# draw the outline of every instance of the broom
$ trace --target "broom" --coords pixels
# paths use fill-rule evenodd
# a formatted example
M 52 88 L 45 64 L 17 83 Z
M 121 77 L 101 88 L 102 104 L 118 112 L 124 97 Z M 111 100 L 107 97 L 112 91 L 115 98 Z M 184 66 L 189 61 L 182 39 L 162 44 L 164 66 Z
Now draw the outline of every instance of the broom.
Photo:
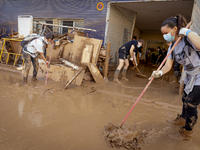
M 134 61 L 132 61 L 136 69 L 137 70 L 136 75 L 143 78 L 146 78 L 146 75 L 143 75 L 135 64 Z
M 122 122 L 119 127 L 115 125 L 113 123 L 109 123 L 112 125 L 116 127 L 117 128 L 121 128 L 128 117 L 133 109 L 136 105 L 147 89 L 150 85 L 154 78 L 155 77 L 150 77 L 149 81 L 150 80 L 145 87 L 142 92 L 137 99 L 127 114 Z M 157 70 L 157 72 L 161 69 L 169 56 L 172 52 L 176 46 L 180 41 L 182 37 L 179 37 L 176 42 L 175 42 L 173 46 L 170 50 L 165 58 L 160 65 Z M 186 27 L 187 28 L 189 28 L 192 23 L 193 22 L 189 22 Z
M 133 109 L 136 105 L 147 89 L 151 83 L 153 81 L 154 77 L 150 77 L 150 80 L 140 95 L 135 102 L 132 107 L 129 111 L 128 113 L 120 125 L 121 128 L 122 126 L 130 114 Z M 169 56 L 172 52 L 176 46 L 180 41 L 182 37 L 179 37 L 169 52 L 165 58 L 160 65 L 157 70 L 157 72 L 161 69 Z M 189 22 L 186 27 L 187 28 L 189 28 L 192 22 Z

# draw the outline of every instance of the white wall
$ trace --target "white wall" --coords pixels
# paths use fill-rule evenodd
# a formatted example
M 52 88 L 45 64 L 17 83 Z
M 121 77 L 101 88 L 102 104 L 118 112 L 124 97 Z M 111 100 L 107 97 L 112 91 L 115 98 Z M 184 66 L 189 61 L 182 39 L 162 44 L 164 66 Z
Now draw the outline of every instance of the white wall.
M 135 25 L 133 35 L 137 36 L 137 39 L 141 38 L 142 34 L 142 31 L 136 26 Z
M 119 9 L 112 5 L 110 5 L 110 12 L 108 12 L 109 14 L 106 18 L 110 20 L 107 20 L 107 27 L 106 32 L 107 30 L 106 37 L 106 41 L 104 42 L 111 42 L 111 46 L 110 50 L 111 50 L 110 54 L 113 56 L 112 63 L 114 62 L 116 63 L 118 59 L 118 50 L 123 44 L 124 28 L 126 28 L 128 30 L 129 38 L 130 39 L 132 35 L 131 36 L 132 31 L 133 21 L 129 18 L 126 15 L 128 12 L 129 14 L 127 15 L 136 15 L 131 11 L 127 11 L 125 12 L 126 14 L 122 14 L 124 13 L 119 10 Z

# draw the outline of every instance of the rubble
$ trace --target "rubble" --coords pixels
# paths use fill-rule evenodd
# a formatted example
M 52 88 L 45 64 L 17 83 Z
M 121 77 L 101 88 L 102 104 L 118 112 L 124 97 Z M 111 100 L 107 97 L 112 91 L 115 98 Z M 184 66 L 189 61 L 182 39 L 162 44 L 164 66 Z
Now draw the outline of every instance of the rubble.
M 93 38 L 89 38 L 88 35 L 82 30 L 97 31 L 91 29 L 81 28 L 62 26 L 68 28 L 68 33 L 63 34 L 59 34 L 55 33 L 53 50 L 51 58 L 51 67 L 49 73 L 49 78 L 54 81 L 65 81 L 65 88 L 72 83 L 77 85 L 81 85 L 83 78 L 87 81 L 91 81 L 92 77 L 96 83 L 105 83 L 103 76 L 107 76 L 106 70 L 108 70 L 109 59 L 112 59 L 112 56 L 107 55 L 107 50 L 102 45 L 103 40 Z M 4 46 L 3 51 L 20 54 L 22 52 L 22 48 L 20 44 L 22 39 L 17 38 L 17 33 L 12 30 L 12 34 L 10 34 L 10 38 L 8 38 L 8 45 L 10 45 L 9 49 Z M 9 54 L 9 58 L 7 59 L 8 55 L 6 53 L 2 53 L 1 63 L 5 62 L 8 60 L 12 61 L 15 60 L 16 64 L 20 58 L 20 64 L 18 64 L 18 70 L 22 70 L 23 75 L 24 69 L 22 63 L 23 60 L 22 57 L 16 56 L 17 60 L 13 59 L 9 59 L 13 56 Z M 46 67 L 43 61 L 40 59 L 39 64 L 38 78 L 44 78 L 46 73 Z M 46 26 L 51 25 L 55 27 L 58 26 L 50 24 L 46 24 L 36 23 L 42 26 L 43 31 L 40 33 L 45 34 L 52 31 Z M 52 45 L 46 45 L 46 59 L 48 60 L 50 56 L 50 53 Z M 32 68 L 30 71 L 29 76 L 32 76 Z M 0 44 L 2 49 L 3 44 L 3 40 Z M 36 34 L 40 30 L 35 29 Z M 67 67 L 65 62 L 69 62 Z M 74 69 L 73 65 L 78 67 Z M 105 67 L 106 63 L 108 65 Z M 71 64 L 71 66 L 68 65 Z

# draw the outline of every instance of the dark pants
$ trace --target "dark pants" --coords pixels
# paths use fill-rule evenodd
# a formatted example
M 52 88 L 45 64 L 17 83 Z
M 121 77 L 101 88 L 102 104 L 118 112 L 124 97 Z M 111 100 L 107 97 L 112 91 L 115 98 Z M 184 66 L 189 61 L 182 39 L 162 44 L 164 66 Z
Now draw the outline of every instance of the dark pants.
M 33 77 L 36 77 L 37 76 L 38 68 L 39 70 L 38 56 L 34 57 L 36 58 L 30 57 L 32 56 L 26 53 L 23 53 L 23 57 L 25 62 L 25 66 L 24 79 L 27 80 L 29 72 L 31 68 L 31 61 L 33 65 Z
M 118 51 L 119 55 L 119 59 L 123 59 L 123 60 L 127 59 L 128 53 L 127 55 L 126 48 L 124 47 L 120 48 Z
M 193 90 L 187 95 L 184 91 L 182 99 L 183 104 L 182 113 L 182 115 L 181 116 L 186 119 L 185 127 L 184 127 L 186 130 L 191 131 L 193 128 L 197 121 L 198 117 L 197 112 L 198 114 L 197 107 L 199 105 L 200 101 L 200 86 L 194 86 Z
M 152 62 L 155 64 L 157 60 L 158 56 L 159 55 L 152 54 Z

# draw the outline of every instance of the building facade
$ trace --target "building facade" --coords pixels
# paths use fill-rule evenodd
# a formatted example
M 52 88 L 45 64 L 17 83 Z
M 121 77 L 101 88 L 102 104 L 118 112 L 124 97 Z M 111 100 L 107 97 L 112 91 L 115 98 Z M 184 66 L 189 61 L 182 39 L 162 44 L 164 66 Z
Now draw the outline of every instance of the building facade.
M 0 0 L 0 28 L 6 28 L 9 33 L 12 27 L 16 33 L 18 30 L 18 15 L 32 15 L 35 22 L 54 24 L 77 27 L 81 27 L 98 30 L 96 31 L 98 32 L 86 31 L 91 38 L 96 38 L 104 40 L 103 44 L 106 46 L 106 42 L 111 42 L 111 55 L 113 55 L 112 62 L 116 63 L 118 58 L 117 53 L 119 47 L 130 40 L 134 34 L 139 38 L 143 38 L 145 42 L 144 49 L 145 51 L 149 45 L 157 47 L 156 46 L 166 47 L 165 42 L 160 31 L 160 26 L 165 19 L 171 16 L 175 16 L 177 14 L 183 14 L 188 20 L 193 20 L 193 29 L 198 32 L 200 28 L 199 25 L 199 20 L 194 18 L 199 18 L 200 14 L 199 13 L 200 2 L 197 0 L 114 0 L 116 1 L 108 0 L 35 0 Z M 63 33 L 68 32 L 67 29 L 48 26 L 50 29 L 56 32 Z

